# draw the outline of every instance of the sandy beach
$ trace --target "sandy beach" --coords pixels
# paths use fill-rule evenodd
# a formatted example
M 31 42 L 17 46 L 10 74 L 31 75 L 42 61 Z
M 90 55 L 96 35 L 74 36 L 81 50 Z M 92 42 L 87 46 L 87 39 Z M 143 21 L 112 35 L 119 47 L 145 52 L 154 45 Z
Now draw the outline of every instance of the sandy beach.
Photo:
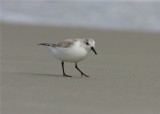
M 11 24 L 1 23 L 1 99 L 1 110 L 2 114 L 159 114 L 160 110 L 160 38 L 160 34 L 156 33 L 125 31 L 99 30 L 93 29 L 74 28 L 38 26 L 17 24 Z M 37 43 L 59 41 L 69 38 L 83 38 L 85 37 L 90 37 L 96 40 L 96 48 L 98 55 L 96 56 L 91 52 L 87 59 L 79 63 L 79 67 L 87 74 L 91 76 L 89 78 L 81 77 L 78 71 L 74 68 L 74 64 L 68 63 L 65 64 L 66 73 L 73 76 L 70 78 L 62 76 L 62 73 L 60 61 L 54 58 L 48 50 L 42 46 L 37 45 Z

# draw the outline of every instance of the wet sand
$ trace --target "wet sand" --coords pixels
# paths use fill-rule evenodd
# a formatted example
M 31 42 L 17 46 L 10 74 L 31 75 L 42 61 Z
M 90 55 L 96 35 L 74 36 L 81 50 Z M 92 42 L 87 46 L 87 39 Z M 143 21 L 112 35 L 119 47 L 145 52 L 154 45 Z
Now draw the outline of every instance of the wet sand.
M 1 99 L 1 110 L 2 114 L 159 114 L 160 110 L 160 38 L 160 34 L 156 33 L 135 32 L 127 31 L 95 30 L 72 28 L 50 27 L 9 24 L 1 24 Z M 37 44 L 43 42 L 47 42 L 60 41 L 67 38 L 74 38 L 76 37 L 91 37 L 95 39 L 96 43 L 96 49 L 99 55 L 95 56 L 91 51 L 88 58 L 79 63 L 79 67 L 87 74 L 91 76 L 90 78 L 81 77 L 78 71 L 74 68 L 74 64 L 66 63 L 65 65 L 66 73 L 73 76 L 72 78 L 62 77 L 61 63 L 55 59 L 47 49 L 42 46 L 38 46 Z

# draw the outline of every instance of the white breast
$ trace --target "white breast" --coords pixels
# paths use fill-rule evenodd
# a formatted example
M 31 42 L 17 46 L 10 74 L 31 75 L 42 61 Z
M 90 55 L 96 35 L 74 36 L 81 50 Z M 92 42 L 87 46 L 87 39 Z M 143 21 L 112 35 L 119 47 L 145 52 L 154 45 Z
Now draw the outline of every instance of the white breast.
M 86 49 L 82 47 L 78 44 L 74 45 L 70 47 L 66 48 L 55 47 L 57 48 L 51 47 L 49 47 L 51 50 L 54 56 L 58 59 L 62 61 L 69 62 L 77 62 L 82 60 L 86 57 L 88 52 L 87 51 Z

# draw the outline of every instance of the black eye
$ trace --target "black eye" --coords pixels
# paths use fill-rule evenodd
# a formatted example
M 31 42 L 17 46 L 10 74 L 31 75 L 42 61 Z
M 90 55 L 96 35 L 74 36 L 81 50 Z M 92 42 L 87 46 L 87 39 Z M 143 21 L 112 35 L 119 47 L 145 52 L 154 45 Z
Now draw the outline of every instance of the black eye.
M 90 43 L 86 42 L 87 45 L 90 45 L 88 44 Z

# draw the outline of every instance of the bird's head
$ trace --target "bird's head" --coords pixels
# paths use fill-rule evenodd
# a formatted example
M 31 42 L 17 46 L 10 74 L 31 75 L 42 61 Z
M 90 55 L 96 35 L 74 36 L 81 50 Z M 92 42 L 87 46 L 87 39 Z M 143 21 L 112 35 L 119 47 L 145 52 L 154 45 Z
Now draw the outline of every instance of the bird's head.
M 95 41 L 93 39 L 89 38 L 85 38 L 84 40 L 83 38 L 83 43 L 85 48 L 90 51 L 91 49 L 95 54 L 96 56 L 97 54 L 97 53 L 95 49 Z

